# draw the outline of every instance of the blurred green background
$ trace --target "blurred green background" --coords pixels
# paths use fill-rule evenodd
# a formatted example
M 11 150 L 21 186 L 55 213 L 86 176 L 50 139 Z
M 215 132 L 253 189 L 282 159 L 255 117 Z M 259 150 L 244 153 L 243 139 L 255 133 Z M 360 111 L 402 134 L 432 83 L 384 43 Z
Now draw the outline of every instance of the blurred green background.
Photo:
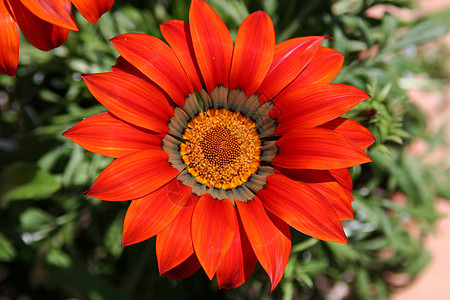
M 449 79 L 449 72 L 442 63 L 449 53 L 444 47 L 434 47 L 432 51 L 424 51 L 421 45 L 442 38 L 448 31 L 450 22 L 448 10 L 406 21 L 389 14 L 369 18 L 368 10 L 385 5 L 411 10 L 417 7 L 412 0 L 339 0 L 333 1 L 207 0 L 225 21 L 234 37 L 241 21 L 252 11 L 265 10 L 273 18 L 278 42 L 297 36 L 324 35 L 334 37 L 322 43 L 343 53 L 346 57 L 345 66 L 334 82 L 351 84 L 369 92 L 373 97 L 359 105 L 347 115 L 368 127 L 375 135 L 377 141 L 369 150 L 373 163 L 351 169 L 355 184 L 354 220 L 343 222 L 350 244 L 346 245 L 319 241 L 292 230 L 293 244 L 291 256 L 281 283 L 272 294 L 268 294 L 270 280 L 259 265 L 243 287 L 232 290 L 218 290 L 216 280 L 210 282 L 202 270 L 185 280 L 177 281 L 159 277 L 153 239 L 125 248 L 121 247 L 122 222 L 128 203 L 107 202 L 83 196 L 84 192 L 111 159 L 90 153 L 62 137 L 61 133 L 84 118 L 105 110 L 90 94 L 81 79 L 80 74 L 110 71 L 118 55 L 108 40 L 116 35 L 129 32 L 139 32 L 161 37 L 158 25 L 168 19 L 188 20 L 189 0 L 116 0 L 112 10 L 101 18 L 98 25 L 90 24 L 76 12 L 80 32 L 71 32 L 68 41 L 62 46 L 49 52 L 41 52 L 22 39 L 19 66 L 16 79 L 0 74 L 0 299 L 310 299 L 387 299 L 399 284 L 389 279 L 401 273 L 404 285 L 415 277 L 431 258 L 423 243 L 424 237 L 431 232 L 439 216 L 434 205 L 438 196 L 450 198 L 449 172 L 439 164 L 423 164 L 421 158 L 408 155 L 406 149 L 414 138 L 426 140 L 429 151 L 445 144 L 444 128 L 433 135 L 427 131 L 427 120 L 419 109 L 408 100 L 406 89 L 417 73 L 422 76 L 423 88 L 440 90 Z M 406 201 L 400 203 L 392 200 L 392 194 L 406 195 Z

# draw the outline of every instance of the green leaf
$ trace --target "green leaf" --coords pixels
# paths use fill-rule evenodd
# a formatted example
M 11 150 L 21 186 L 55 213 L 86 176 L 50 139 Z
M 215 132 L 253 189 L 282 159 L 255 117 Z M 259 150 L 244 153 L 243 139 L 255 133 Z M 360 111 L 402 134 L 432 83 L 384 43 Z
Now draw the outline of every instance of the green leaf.
M 24 212 L 20 216 L 20 223 L 23 230 L 28 231 L 34 232 L 42 230 L 46 226 L 53 222 L 55 219 L 54 217 L 41 209 L 34 207 L 30 207 Z
M 13 260 L 16 256 L 16 254 L 17 254 L 15 249 L 11 243 L 4 234 L 0 232 L 0 261 L 8 262 Z
M 2 179 L 1 190 L 6 190 L 3 196 L 4 201 L 8 201 L 28 199 L 40 199 L 53 194 L 60 189 L 60 183 L 55 179 L 54 179 L 50 173 L 46 172 L 33 164 L 25 163 L 16 163 L 5 171 L 2 175 Z
M 54 266 L 62 268 L 67 268 L 71 267 L 72 263 L 71 259 L 64 251 L 59 248 L 55 248 L 51 247 L 47 252 L 46 255 L 46 262 Z
M 406 34 L 395 40 L 396 41 L 391 44 L 382 50 L 385 52 L 394 51 L 398 50 L 403 49 L 409 46 L 414 45 L 420 44 L 430 40 L 438 38 L 446 34 L 448 30 L 448 25 L 437 22 L 428 21 L 424 21 L 412 27 Z
M 105 246 L 114 257 L 119 257 L 125 248 L 121 246 L 122 244 L 122 226 L 124 219 L 125 211 L 121 211 L 116 217 L 112 223 L 109 227 L 105 235 L 104 240 Z

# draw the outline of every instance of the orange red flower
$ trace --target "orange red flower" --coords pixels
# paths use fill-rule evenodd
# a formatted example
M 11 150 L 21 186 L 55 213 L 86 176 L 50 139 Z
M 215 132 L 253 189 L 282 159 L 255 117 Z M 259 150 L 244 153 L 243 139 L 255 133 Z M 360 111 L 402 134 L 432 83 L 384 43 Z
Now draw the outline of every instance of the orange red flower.
M 343 63 L 343 57 L 339 52 L 319 45 L 324 37 L 317 36 L 296 38 L 276 44 L 273 24 L 269 16 L 260 10 L 249 15 L 240 26 L 234 43 L 225 24 L 209 5 L 201 0 L 195 0 L 190 4 L 189 23 L 176 20 L 167 21 L 161 25 L 161 32 L 168 44 L 154 37 L 142 34 L 123 34 L 110 40 L 121 55 L 111 72 L 86 75 L 82 78 L 93 95 L 109 112 L 89 117 L 65 132 L 65 136 L 91 152 L 116 158 L 99 176 L 88 190 L 87 195 L 109 201 L 131 200 L 124 222 L 123 245 L 138 243 L 156 235 L 156 252 L 161 275 L 176 279 L 185 278 L 201 267 L 210 279 L 216 276 L 220 288 L 235 288 L 246 281 L 258 261 L 270 277 L 272 291 L 282 278 L 291 250 L 290 226 L 303 233 L 323 240 L 348 243 L 340 221 L 352 218 L 352 181 L 347 168 L 371 161 L 363 150 L 374 142 L 373 135 L 357 122 L 339 116 L 370 96 L 363 91 L 348 85 L 330 83 L 338 73 Z
M 47 51 L 62 45 L 66 40 L 71 29 L 77 31 L 78 27 L 72 14 L 72 3 L 89 22 L 96 23 L 102 14 L 110 10 L 115 0 L 0 0 L 0 31 L 1 35 L 0 44 L 2 51 L 0 55 L 0 73 L 14 76 L 18 65 L 19 55 L 19 37 L 18 26 L 27 39 L 37 48 L 41 50 Z

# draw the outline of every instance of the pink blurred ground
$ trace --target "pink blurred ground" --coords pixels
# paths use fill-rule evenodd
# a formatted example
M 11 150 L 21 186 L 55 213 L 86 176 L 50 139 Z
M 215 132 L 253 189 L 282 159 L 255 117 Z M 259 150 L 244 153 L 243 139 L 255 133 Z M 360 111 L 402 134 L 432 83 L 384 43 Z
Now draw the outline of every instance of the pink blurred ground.
M 446 300 L 450 299 L 450 257 L 449 253 L 450 245 L 450 200 L 440 199 L 437 204 L 437 208 L 440 213 L 445 216 L 437 223 L 436 233 L 431 235 L 426 238 L 426 243 L 428 248 L 432 254 L 432 261 L 420 275 L 407 287 L 398 290 L 392 297 L 393 300 L 421 300 L 425 299 L 442 300 Z M 418 106 L 427 115 L 429 123 L 428 129 L 431 134 L 435 134 L 446 123 L 446 142 L 450 145 L 450 82 L 444 89 L 431 91 L 417 90 L 409 90 L 410 100 Z M 387 6 L 374 7 L 373 16 L 382 16 L 386 10 L 406 20 L 412 19 L 445 9 L 450 7 L 450 0 L 419 0 L 418 3 L 420 8 L 414 11 L 404 10 L 398 10 L 392 11 L 392 7 Z M 428 148 L 422 139 L 416 139 L 412 144 L 409 150 L 411 155 L 423 158 L 424 163 L 431 163 L 440 164 L 448 168 L 450 165 L 450 151 L 449 147 L 439 147 L 431 153 L 427 153 Z M 444 45 L 450 50 L 450 33 L 444 39 L 429 46 L 433 47 Z M 450 71 L 450 57 L 443 58 L 448 68 Z
M 450 247 L 450 202 L 447 200 L 440 200 L 437 205 L 439 211 L 448 216 L 438 222 L 437 232 L 426 239 L 427 246 L 432 255 L 432 261 L 416 280 L 409 286 L 396 292 L 391 299 L 396 300 L 425 300 L 429 299 L 436 300 L 446 300 L 450 299 L 450 256 L 448 250 Z

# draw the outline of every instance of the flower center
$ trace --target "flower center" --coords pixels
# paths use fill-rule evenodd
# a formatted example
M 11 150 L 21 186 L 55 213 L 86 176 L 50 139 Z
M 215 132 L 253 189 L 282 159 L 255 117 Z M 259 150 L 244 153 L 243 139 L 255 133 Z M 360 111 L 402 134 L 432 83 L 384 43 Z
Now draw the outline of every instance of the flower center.
M 245 117 L 239 113 L 235 113 L 224 109 L 211 109 L 204 113 L 202 112 L 189 122 L 188 126 L 185 130 L 183 136 L 184 142 L 180 146 L 180 153 L 184 162 L 188 167 L 188 171 L 195 179 L 199 183 L 204 184 L 208 187 L 214 186 L 216 188 L 229 189 L 237 187 L 248 180 L 251 175 L 257 172 L 260 161 L 260 149 L 261 145 L 254 121 Z

